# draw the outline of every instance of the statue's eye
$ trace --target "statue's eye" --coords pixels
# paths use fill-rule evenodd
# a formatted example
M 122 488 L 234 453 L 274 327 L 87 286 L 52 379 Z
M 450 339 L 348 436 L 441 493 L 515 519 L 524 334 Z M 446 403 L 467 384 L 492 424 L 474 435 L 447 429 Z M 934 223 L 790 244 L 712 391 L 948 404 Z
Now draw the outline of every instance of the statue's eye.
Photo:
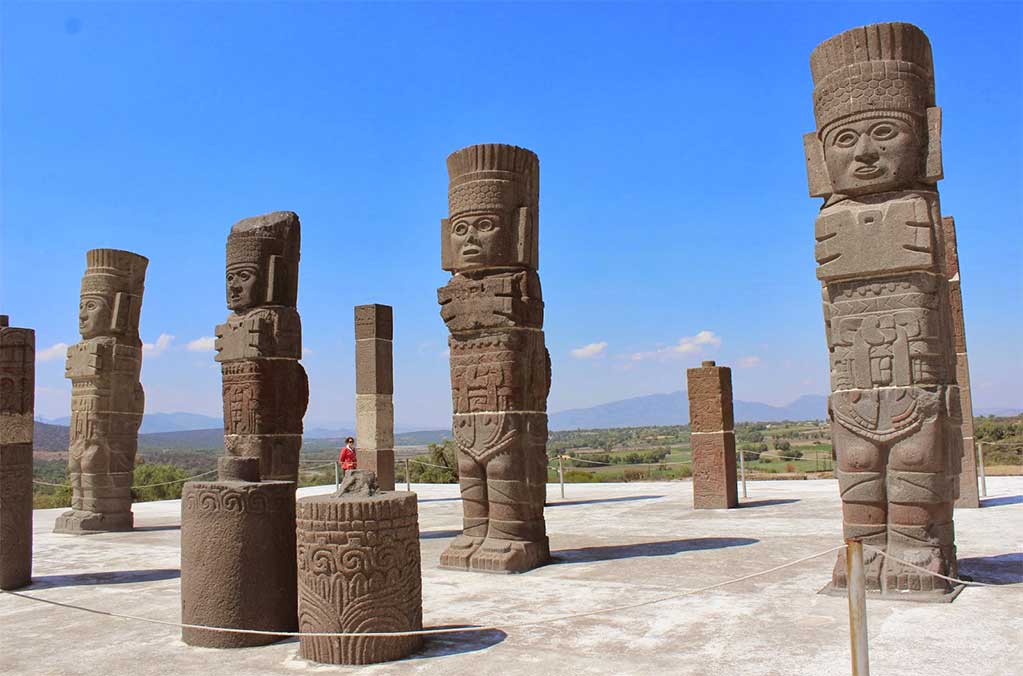
M 484 232 L 491 231 L 494 227 L 494 223 L 489 219 L 482 219 L 476 222 L 476 226 L 479 231 Z
M 858 134 L 851 130 L 844 130 L 837 135 L 834 142 L 835 146 L 846 148 L 854 146 L 858 139 Z
M 467 222 L 462 221 L 455 224 L 453 230 L 456 235 L 463 236 L 467 234 L 469 228 Z
M 240 280 L 244 282 L 249 280 L 251 276 L 251 274 L 247 271 L 243 271 L 239 273 Z
M 94 310 L 98 307 L 94 301 L 90 301 L 87 305 L 87 309 L 90 310 Z
M 870 129 L 871 137 L 877 140 L 889 140 L 893 138 L 898 134 L 898 130 L 896 126 L 887 122 L 881 122 Z

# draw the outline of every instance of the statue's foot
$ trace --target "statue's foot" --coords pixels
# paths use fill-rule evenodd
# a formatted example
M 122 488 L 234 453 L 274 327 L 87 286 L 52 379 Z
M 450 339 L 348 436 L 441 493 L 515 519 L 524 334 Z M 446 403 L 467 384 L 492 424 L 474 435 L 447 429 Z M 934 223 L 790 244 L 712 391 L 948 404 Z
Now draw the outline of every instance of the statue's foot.
M 80 534 L 100 532 L 108 532 L 129 531 L 133 530 L 133 512 L 101 513 L 77 510 L 71 510 L 60 515 L 55 523 L 54 532 L 64 534 Z
M 473 537 L 462 534 L 456 537 L 446 550 L 442 554 L 440 558 L 440 564 L 442 568 L 450 568 L 464 570 L 470 569 L 470 558 L 475 551 L 479 548 L 484 539 L 480 537 Z
M 951 590 L 950 582 L 927 573 L 947 574 L 946 567 L 937 549 L 924 547 L 920 548 L 890 548 L 891 555 L 917 566 L 923 570 L 902 564 L 890 558 L 886 559 L 884 576 L 886 592 L 934 592 L 945 593 Z
M 548 541 L 546 537 L 540 542 L 509 540 L 488 537 L 476 551 L 471 556 L 469 565 L 472 570 L 484 572 L 511 573 L 518 573 L 525 572 L 548 562 L 550 557 Z
M 868 590 L 881 591 L 881 578 L 882 558 L 879 552 L 864 547 L 863 554 L 864 560 L 865 588 Z M 839 551 L 833 573 L 832 586 L 837 589 L 844 589 L 848 586 L 846 560 L 847 549 L 843 549 Z

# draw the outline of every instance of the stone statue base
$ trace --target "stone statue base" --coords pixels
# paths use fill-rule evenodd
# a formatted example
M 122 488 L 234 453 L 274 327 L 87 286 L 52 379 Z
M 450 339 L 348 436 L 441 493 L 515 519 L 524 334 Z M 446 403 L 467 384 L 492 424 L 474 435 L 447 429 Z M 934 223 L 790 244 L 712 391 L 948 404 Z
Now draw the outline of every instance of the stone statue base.
M 550 559 L 549 541 L 547 537 L 538 542 L 506 540 L 491 538 L 477 538 L 461 535 L 456 538 L 440 557 L 440 567 L 448 569 L 510 574 L 523 573 L 548 563 Z
M 407 492 L 377 492 L 376 476 L 365 470 L 348 471 L 339 492 L 333 495 L 303 498 L 297 502 L 297 531 L 299 598 L 299 623 L 302 632 L 402 632 L 422 630 L 422 590 L 417 501 L 416 494 Z M 369 664 L 401 659 L 419 650 L 424 642 L 421 635 L 396 637 L 300 637 L 299 655 L 305 659 L 328 664 Z
M 133 530 L 133 512 L 109 513 L 99 513 L 86 511 L 72 510 L 61 514 L 55 522 L 54 533 L 63 534 L 79 535 L 104 532 L 120 532 Z
M 866 590 L 867 599 L 906 601 L 920 603 L 952 603 L 967 585 L 961 584 L 955 584 L 948 590 L 936 590 L 923 592 L 905 591 L 891 591 L 883 592 L 879 590 Z M 830 582 L 818 592 L 819 594 L 838 597 L 848 597 L 848 588 L 836 586 L 834 582 Z
M 182 623 L 206 626 L 289 632 L 297 630 L 295 570 L 295 508 L 293 483 L 280 481 L 258 482 L 260 459 L 223 457 L 219 462 L 220 477 L 216 482 L 186 482 L 182 495 L 181 576 Z M 182 640 L 189 645 L 216 648 L 237 648 L 271 644 L 284 636 L 214 632 L 186 627 L 182 632 Z
M 31 581 L 32 557 L 32 455 L 33 445 L 29 443 L 0 444 L 0 589 L 11 590 L 28 585 Z

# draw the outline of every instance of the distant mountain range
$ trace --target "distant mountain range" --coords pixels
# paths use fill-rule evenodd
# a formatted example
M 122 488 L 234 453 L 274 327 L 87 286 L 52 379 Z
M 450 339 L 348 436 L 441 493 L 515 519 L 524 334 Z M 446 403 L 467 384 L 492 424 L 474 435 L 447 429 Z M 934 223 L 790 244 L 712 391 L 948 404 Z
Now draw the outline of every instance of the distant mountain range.
M 688 400 L 684 391 L 641 396 L 586 408 L 574 409 L 554 413 L 549 416 L 549 428 L 553 430 L 589 429 L 640 426 L 684 425 L 689 423 Z M 786 420 L 796 421 L 822 419 L 826 417 L 826 397 L 819 395 L 805 395 L 784 406 L 774 406 L 761 403 L 737 400 L 733 402 L 736 422 L 772 422 Z

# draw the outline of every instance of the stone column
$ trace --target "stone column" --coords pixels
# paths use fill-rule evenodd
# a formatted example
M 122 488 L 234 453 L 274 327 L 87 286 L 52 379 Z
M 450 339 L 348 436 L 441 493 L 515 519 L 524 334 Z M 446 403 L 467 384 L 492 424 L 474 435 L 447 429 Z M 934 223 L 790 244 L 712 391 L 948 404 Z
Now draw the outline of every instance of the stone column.
M 78 325 L 83 341 L 68 348 L 65 377 L 72 381 L 71 415 L 69 447 L 69 472 L 72 488 L 72 510 L 59 516 L 54 527 L 57 533 L 78 534 L 90 532 L 131 530 L 133 526 L 131 489 L 137 448 L 137 438 L 144 411 L 144 392 L 140 381 L 142 346 L 138 330 L 148 259 L 135 253 L 110 249 L 95 249 L 87 252 L 87 268 L 82 280 Z
M 188 482 L 184 484 L 181 502 L 181 589 L 182 623 L 215 627 L 292 632 L 297 630 L 294 483 L 284 481 L 259 481 L 260 463 L 259 458 L 221 457 L 218 481 Z M 216 648 L 233 648 L 265 645 L 280 640 L 283 636 L 231 633 L 184 628 L 181 639 L 189 645 Z
M 296 308 L 297 300 L 300 239 L 300 221 L 294 212 L 274 212 L 265 215 L 244 219 L 234 224 L 228 237 L 226 274 L 227 304 L 232 313 L 225 323 L 216 327 L 216 359 L 222 368 L 225 436 L 225 450 L 230 456 L 259 458 L 261 478 L 297 482 L 299 455 L 302 443 L 303 419 L 308 403 L 308 379 L 299 360 L 302 354 L 301 321 Z
M 332 495 L 308 497 L 298 500 L 297 540 L 300 631 L 304 633 L 407 632 L 422 630 L 421 568 L 416 494 L 407 492 L 379 492 L 373 473 L 366 470 L 352 470 L 347 473 L 339 491 Z M 403 659 L 420 648 L 423 640 L 421 635 L 401 637 L 300 637 L 299 655 L 307 659 L 328 664 L 366 664 Z
M 945 240 L 945 271 L 948 281 L 948 294 L 952 325 L 952 335 L 956 359 L 956 381 L 959 387 L 962 423 L 963 451 L 962 462 L 959 479 L 959 494 L 954 506 L 960 508 L 979 508 L 980 504 L 971 389 L 965 333 L 965 326 L 955 224 L 953 216 L 942 217 L 942 224 Z
M 446 286 L 438 290 L 441 314 L 449 329 L 454 437 L 458 450 L 458 468 L 464 518 L 463 531 L 441 556 L 441 567 L 505 573 L 526 571 L 549 561 L 549 547 L 543 515 L 547 473 L 547 397 L 550 386 L 550 362 L 543 335 L 543 303 L 538 270 L 538 219 L 539 165 L 537 156 L 529 150 L 509 145 L 485 144 L 461 149 L 448 157 L 450 218 L 441 220 L 442 267 L 454 274 Z
M 726 509 L 738 506 L 735 435 L 730 367 L 717 367 L 714 361 L 703 361 L 701 367 L 687 369 L 687 385 L 690 413 L 694 509 Z
M 355 306 L 356 376 L 356 438 L 358 467 L 374 472 L 381 490 L 394 491 L 394 481 L 393 364 L 392 356 L 393 318 L 392 308 L 386 305 L 373 304 Z
M 8 315 L 0 315 L 0 589 L 11 590 L 28 585 L 31 581 L 32 553 L 33 496 L 32 483 L 35 346 L 35 335 L 32 329 L 9 327 Z
M 937 183 L 941 178 L 941 110 L 936 105 L 931 43 L 918 27 L 903 23 L 882 23 L 851 29 L 818 45 L 810 57 L 817 131 L 804 136 L 811 195 L 825 198 L 815 225 L 817 276 L 821 283 L 831 377 L 829 408 L 846 538 L 855 538 L 931 572 L 955 577 L 957 570 L 953 515 L 957 478 L 962 465 L 962 415 L 948 282 L 947 241 L 942 222 Z M 931 601 L 955 590 L 946 581 L 866 550 L 866 587 L 887 596 Z M 846 587 L 844 553 L 835 566 L 832 588 Z

